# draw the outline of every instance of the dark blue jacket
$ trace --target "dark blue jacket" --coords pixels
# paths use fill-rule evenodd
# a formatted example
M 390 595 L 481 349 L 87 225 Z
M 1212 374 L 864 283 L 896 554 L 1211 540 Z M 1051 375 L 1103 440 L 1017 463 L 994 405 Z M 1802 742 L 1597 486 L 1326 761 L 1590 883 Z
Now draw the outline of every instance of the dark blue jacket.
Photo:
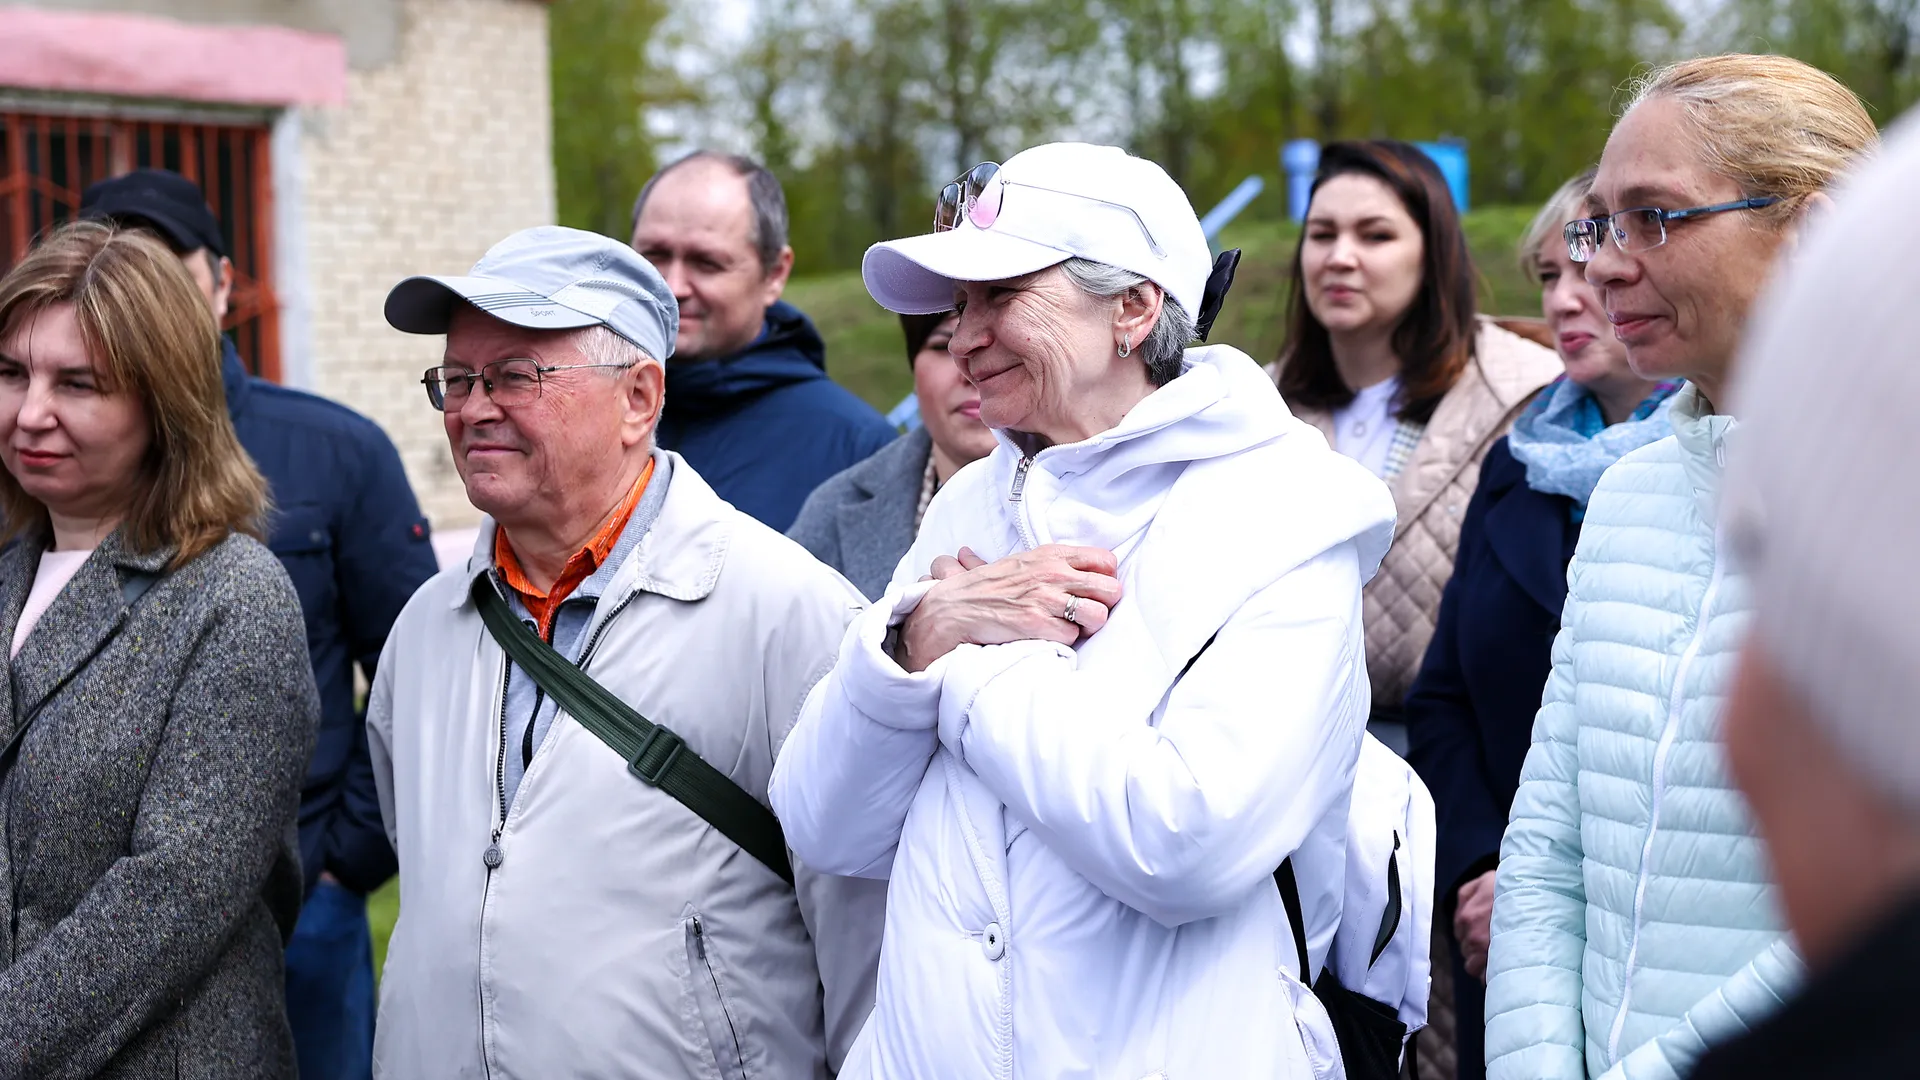
M 781 533 L 791 525 L 807 497 L 821 482 L 888 445 L 898 434 L 874 409 L 826 377 L 824 345 L 809 318 L 784 300 L 769 307 L 761 336 L 737 355 L 712 361 L 667 364 L 665 410 L 657 431 L 658 445 L 681 454 L 722 499 Z
M 348 409 L 319 397 L 249 377 L 229 342 L 222 367 L 228 407 L 241 443 L 269 483 L 273 502 L 268 544 L 290 575 L 303 609 L 309 651 L 322 709 L 318 739 L 303 788 L 299 824 L 302 861 L 309 893 L 323 869 L 362 894 L 379 887 L 395 872 L 396 862 L 383 827 L 374 786 L 363 719 L 356 707 L 353 667 L 357 662 L 370 682 L 391 624 L 414 591 L 437 570 L 429 533 L 392 442 L 377 425 Z
M 1580 531 L 1571 518 L 1571 498 L 1539 493 L 1526 485 L 1525 467 L 1513 458 L 1504 437 L 1489 449 L 1463 523 L 1453 575 L 1443 595 L 1435 633 L 1405 705 L 1410 759 L 1433 794 L 1437 813 L 1436 910 L 1450 915 L 1458 886 L 1494 866 L 1551 666 L 1551 646 L 1559 629 L 1567 592 L 1567 571 Z

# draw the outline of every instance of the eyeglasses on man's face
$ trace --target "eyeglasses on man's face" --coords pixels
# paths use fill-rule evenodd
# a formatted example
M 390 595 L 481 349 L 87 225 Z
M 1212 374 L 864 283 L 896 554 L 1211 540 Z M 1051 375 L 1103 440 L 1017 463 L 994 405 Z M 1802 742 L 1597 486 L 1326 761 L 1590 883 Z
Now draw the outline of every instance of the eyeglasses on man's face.
M 1572 262 L 1583 264 L 1589 262 L 1596 256 L 1605 235 L 1610 235 L 1621 252 L 1637 253 L 1661 246 L 1667 242 L 1667 223 L 1731 211 L 1758 209 L 1780 202 L 1779 197 L 1756 197 L 1729 202 L 1670 211 L 1652 207 L 1632 208 L 1609 215 L 1569 222 L 1564 228 L 1564 237 Z
M 450 407 L 456 411 L 464 405 L 476 383 L 483 384 L 490 400 L 499 407 L 525 406 L 540 398 L 544 376 L 554 371 L 599 368 L 627 368 L 630 364 L 604 363 L 542 365 L 531 359 L 509 358 L 487 364 L 477 371 L 458 365 L 447 365 L 426 369 L 422 381 L 433 408 L 445 412 Z

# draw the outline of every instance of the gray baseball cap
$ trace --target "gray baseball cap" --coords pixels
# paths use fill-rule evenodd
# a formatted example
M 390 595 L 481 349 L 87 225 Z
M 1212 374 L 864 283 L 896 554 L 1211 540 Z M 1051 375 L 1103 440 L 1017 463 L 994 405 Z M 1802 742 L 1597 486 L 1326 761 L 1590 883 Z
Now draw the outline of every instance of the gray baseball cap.
M 533 329 L 569 329 L 603 325 L 662 363 L 671 355 L 679 324 L 676 298 L 657 271 L 629 245 L 599 234 L 560 226 L 540 226 L 519 231 L 493 246 L 465 276 L 414 276 L 401 281 L 389 292 L 384 310 L 388 323 L 405 333 L 446 334 L 457 301 L 464 301 L 505 322 Z

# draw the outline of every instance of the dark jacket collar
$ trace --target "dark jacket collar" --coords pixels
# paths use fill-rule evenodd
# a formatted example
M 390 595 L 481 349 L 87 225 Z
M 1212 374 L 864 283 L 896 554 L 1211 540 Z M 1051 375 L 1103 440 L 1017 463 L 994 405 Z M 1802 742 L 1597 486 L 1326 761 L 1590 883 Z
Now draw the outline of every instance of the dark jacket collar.
M 1571 499 L 1535 491 L 1525 483 L 1525 467 L 1511 456 L 1504 437 L 1489 453 L 1483 465 L 1480 482 L 1486 489 L 1487 508 L 1483 526 L 1490 550 L 1507 573 L 1537 603 L 1550 612 L 1558 613 L 1564 608 L 1567 594 L 1566 561 L 1579 528 L 1571 519 Z
M 768 307 L 760 336 L 738 353 L 711 361 L 669 363 L 666 370 L 668 411 L 681 414 L 730 412 L 744 401 L 785 385 L 825 379 L 825 344 L 808 316 L 782 300 Z
M 250 377 L 230 338 L 223 334 L 221 338 L 222 352 L 222 379 L 230 418 L 237 423 L 244 412 L 251 392 Z

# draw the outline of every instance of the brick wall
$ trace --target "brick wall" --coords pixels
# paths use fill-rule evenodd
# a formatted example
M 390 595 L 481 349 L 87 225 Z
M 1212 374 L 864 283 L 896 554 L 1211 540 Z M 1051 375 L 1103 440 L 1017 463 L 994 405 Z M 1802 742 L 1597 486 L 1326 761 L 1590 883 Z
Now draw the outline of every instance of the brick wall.
M 282 282 L 283 301 L 305 305 L 311 388 L 369 415 L 393 437 L 426 512 L 439 529 L 472 525 L 479 515 L 468 505 L 448 454 L 439 414 L 432 411 L 418 382 L 422 370 L 438 362 L 441 339 L 402 335 L 386 325 L 381 306 L 391 285 L 414 273 L 463 273 L 491 244 L 518 229 L 555 220 L 545 4 L 524 0 L 405 0 L 398 57 L 388 64 L 350 72 L 346 106 L 298 112 L 297 191 L 280 195 L 294 198 L 301 241 L 301 281 Z

